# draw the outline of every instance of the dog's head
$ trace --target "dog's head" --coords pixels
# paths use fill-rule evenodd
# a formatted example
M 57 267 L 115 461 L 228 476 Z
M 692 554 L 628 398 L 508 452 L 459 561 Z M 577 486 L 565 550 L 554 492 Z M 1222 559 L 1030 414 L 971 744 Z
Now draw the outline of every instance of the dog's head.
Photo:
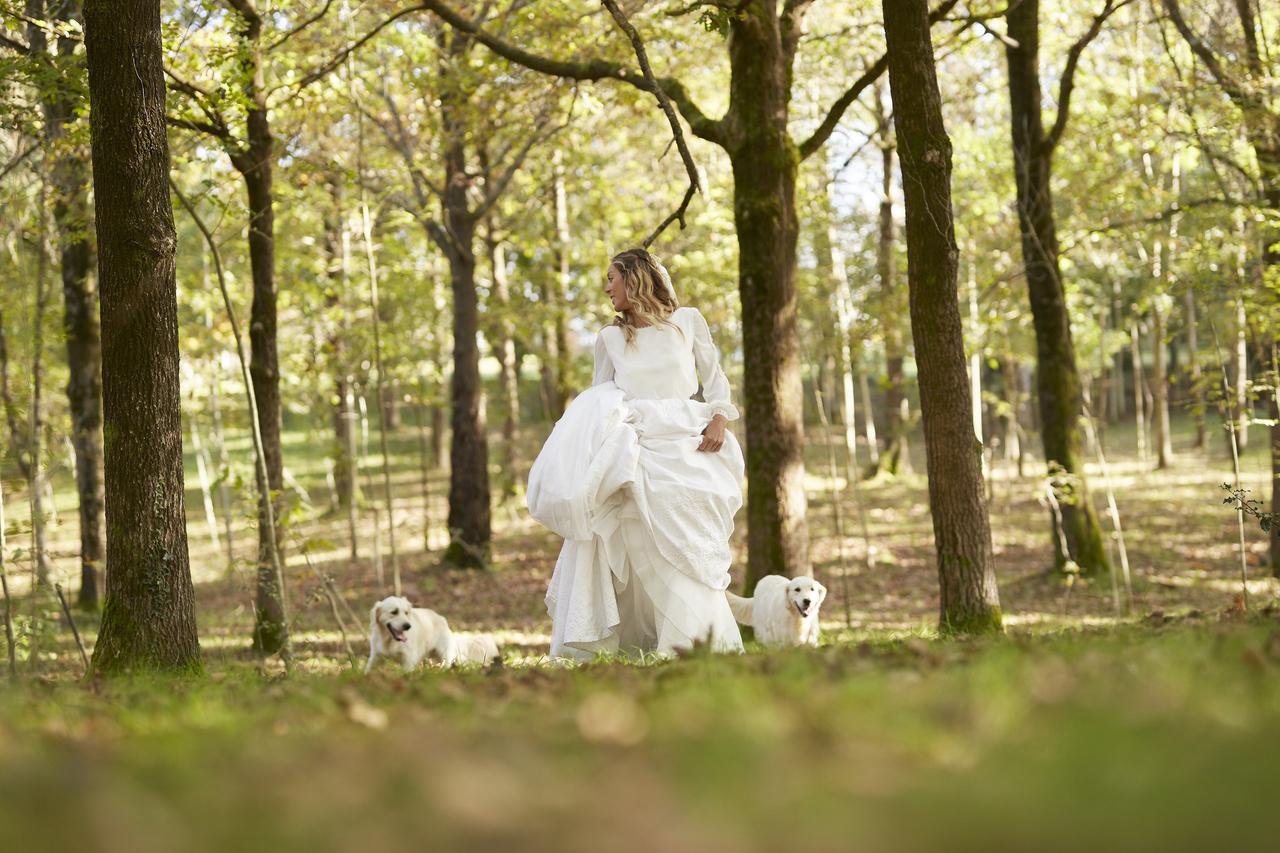
M 794 609 L 803 619 L 812 614 L 816 614 L 827 593 L 826 588 L 815 580 L 807 576 L 799 576 L 789 582 L 787 588 L 787 600 L 788 606 Z
M 383 636 L 395 642 L 405 642 L 407 634 L 413 626 L 413 621 L 409 618 L 412 610 L 412 604 L 404 597 L 390 596 L 376 603 L 371 610 L 371 633 L 382 632 Z

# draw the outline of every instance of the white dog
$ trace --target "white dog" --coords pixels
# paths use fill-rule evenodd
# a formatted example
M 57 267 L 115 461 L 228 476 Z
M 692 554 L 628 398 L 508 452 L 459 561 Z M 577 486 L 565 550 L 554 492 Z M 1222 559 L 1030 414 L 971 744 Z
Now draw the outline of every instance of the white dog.
M 827 592 L 825 587 L 810 577 L 804 576 L 788 579 L 780 575 L 767 575 L 758 582 L 750 599 L 725 591 L 737 622 L 754 628 L 756 638 L 768 647 L 805 645 L 817 646 L 819 642 L 819 610 Z
M 414 670 L 428 657 L 439 660 L 446 668 L 458 663 L 475 663 L 486 664 L 498 655 L 497 645 L 489 636 L 460 637 L 452 633 L 444 617 L 429 609 L 413 607 L 406 598 L 393 596 L 379 601 L 371 609 L 370 640 L 370 655 L 364 671 L 367 675 L 381 657 L 397 659 L 406 673 Z

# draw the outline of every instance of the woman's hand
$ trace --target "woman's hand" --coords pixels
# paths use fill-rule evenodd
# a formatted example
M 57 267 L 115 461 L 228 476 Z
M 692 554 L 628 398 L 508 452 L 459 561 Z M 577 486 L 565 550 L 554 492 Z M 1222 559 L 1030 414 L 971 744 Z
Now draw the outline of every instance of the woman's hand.
M 697 450 L 705 452 L 718 452 L 724 444 L 727 420 L 723 414 L 716 414 L 706 428 L 702 431 L 703 438 Z

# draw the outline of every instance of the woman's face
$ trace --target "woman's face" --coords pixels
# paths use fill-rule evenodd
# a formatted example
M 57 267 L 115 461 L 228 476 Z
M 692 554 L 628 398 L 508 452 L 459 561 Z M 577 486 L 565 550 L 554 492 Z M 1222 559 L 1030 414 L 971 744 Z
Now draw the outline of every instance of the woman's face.
M 614 310 L 621 312 L 629 307 L 622 274 L 615 264 L 608 267 L 605 293 L 610 297 Z

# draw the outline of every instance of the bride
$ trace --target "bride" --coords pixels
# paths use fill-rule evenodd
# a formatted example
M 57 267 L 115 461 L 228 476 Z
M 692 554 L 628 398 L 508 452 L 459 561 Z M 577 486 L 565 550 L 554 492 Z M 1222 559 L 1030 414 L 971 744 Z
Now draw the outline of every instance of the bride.
M 705 319 L 696 308 L 679 306 L 669 274 L 658 259 L 642 248 L 616 254 L 608 267 L 606 291 L 618 316 L 596 336 L 594 384 L 575 399 L 548 437 L 531 470 L 526 494 L 530 515 L 565 538 L 546 596 L 546 605 L 553 622 L 551 656 L 588 659 L 600 653 L 673 652 L 705 641 L 715 651 L 742 651 L 742 639 L 724 593 L 730 581 L 732 519 L 742 502 L 743 456 L 738 442 L 725 425 L 738 416 Z M 694 399 L 701 379 L 703 401 Z

